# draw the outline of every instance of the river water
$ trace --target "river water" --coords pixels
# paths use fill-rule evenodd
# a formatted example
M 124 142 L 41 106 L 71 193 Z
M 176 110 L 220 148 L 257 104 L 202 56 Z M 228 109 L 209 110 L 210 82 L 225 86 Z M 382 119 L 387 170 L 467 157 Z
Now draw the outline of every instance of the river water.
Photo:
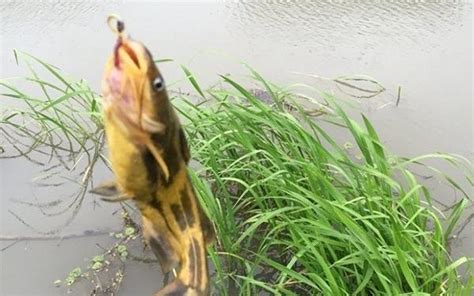
M 114 37 L 105 24 L 105 17 L 112 12 L 119 13 L 126 20 L 128 29 L 136 39 L 146 44 L 157 58 L 173 58 L 176 62 L 163 65 L 162 70 L 168 81 L 183 78 L 179 64 L 188 66 L 204 85 L 210 85 L 218 79 L 217 74 L 229 73 L 243 79 L 248 73 L 239 62 L 244 61 L 260 72 L 265 78 L 284 85 L 300 82 L 326 87 L 324 79 L 311 78 L 300 73 L 332 78 L 343 75 L 364 74 L 376 78 L 387 90 L 374 99 L 359 100 L 360 108 L 372 121 L 385 144 L 396 154 L 410 156 L 439 151 L 460 154 L 474 161 L 473 114 L 473 99 L 472 2 L 454 1 L 340 1 L 296 2 L 286 1 L 190 3 L 181 2 L 171 3 L 93 1 L 64 3 L 55 1 L 1 1 L 0 6 L 0 78 L 10 77 L 22 74 L 12 55 L 13 48 L 23 50 L 59 67 L 72 76 L 85 79 L 98 90 L 103 64 L 113 45 Z M 54 287 L 53 281 L 64 277 L 73 267 L 86 265 L 84 260 L 98 254 L 102 247 L 114 241 L 107 233 L 121 228 L 121 220 L 117 212 L 119 206 L 100 203 L 93 197 L 87 197 L 75 220 L 55 235 L 84 234 L 67 239 L 39 240 L 38 233 L 17 219 L 15 214 L 45 233 L 65 223 L 66 216 L 47 218 L 36 208 L 24 206 L 21 201 L 33 201 L 46 195 L 61 196 L 67 189 L 60 187 L 48 191 L 31 181 L 42 169 L 25 160 L 0 160 L 0 237 L 5 238 L 16 236 L 26 238 L 9 247 L 14 240 L 0 240 L 1 260 L 0 295 L 63 295 L 67 290 Z M 155 265 L 133 263 L 126 266 L 128 272 L 120 295 L 149 295 L 156 290 L 161 276 Z M 452 256 L 468 255 L 474 258 L 474 226 L 470 223 L 452 244 Z M 438 199 L 448 204 L 457 198 L 449 188 L 436 182 L 427 183 Z M 104 170 L 96 178 L 105 178 L 111 174 Z M 400 103 L 396 105 L 398 86 L 401 90 Z M 71 294 L 84 295 L 79 288 Z

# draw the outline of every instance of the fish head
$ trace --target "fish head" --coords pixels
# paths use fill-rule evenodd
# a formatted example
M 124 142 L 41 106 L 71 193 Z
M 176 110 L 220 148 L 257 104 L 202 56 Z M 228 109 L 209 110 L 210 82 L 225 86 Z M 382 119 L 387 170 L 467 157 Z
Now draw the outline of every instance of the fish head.
M 112 54 L 107 61 L 102 82 L 102 90 L 104 111 L 106 116 L 113 116 L 115 120 L 126 133 L 135 141 L 140 141 L 154 133 L 164 133 L 166 128 L 166 124 L 169 120 L 171 104 L 170 104 L 163 77 L 153 60 L 152 56 L 146 47 L 142 44 L 129 38 L 125 38 L 119 37 Z

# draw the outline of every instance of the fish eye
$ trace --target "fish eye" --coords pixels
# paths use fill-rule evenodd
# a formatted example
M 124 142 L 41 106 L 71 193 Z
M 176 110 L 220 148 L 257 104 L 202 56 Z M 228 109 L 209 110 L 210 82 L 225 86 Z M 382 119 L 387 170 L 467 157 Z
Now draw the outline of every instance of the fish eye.
M 163 90 L 165 85 L 164 80 L 160 77 L 159 76 L 155 78 L 153 82 L 153 87 L 155 91 L 161 91 Z

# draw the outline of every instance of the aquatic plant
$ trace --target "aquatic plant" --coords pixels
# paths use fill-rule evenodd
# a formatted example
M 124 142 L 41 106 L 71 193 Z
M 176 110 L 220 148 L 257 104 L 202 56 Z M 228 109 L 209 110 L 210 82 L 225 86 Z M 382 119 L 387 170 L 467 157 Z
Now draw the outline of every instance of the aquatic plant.
M 460 277 L 459 266 L 468 266 L 472 259 L 464 257 L 453 260 L 448 253 L 448 242 L 470 198 L 459 183 L 434 167 L 424 164 L 429 159 L 443 160 L 461 170 L 472 184 L 472 165 L 463 157 L 438 153 L 409 158 L 393 155 L 381 142 L 370 120 L 362 115 L 360 122 L 348 117 L 339 100 L 331 95 L 306 86 L 314 94 L 314 98 L 300 95 L 295 89 L 275 86 L 250 69 L 253 78 L 267 94 L 266 100 L 228 76 L 221 76 L 222 86 L 203 90 L 191 72 L 183 67 L 186 76 L 204 102 L 193 104 L 188 96 L 174 92 L 174 101 L 183 119 L 195 163 L 190 175 L 204 209 L 214 223 L 218 238 L 208 254 L 213 265 L 213 290 L 219 295 L 256 295 L 262 292 L 279 295 L 413 295 L 469 295 L 474 283 L 474 277 L 469 268 L 464 277 Z M 88 155 L 88 159 L 103 159 L 99 99 L 85 84 L 74 88 L 70 82 L 63 82 L 56 68 L 34 59 L 62 83 L 62 87 L 37 77 L 29 80 L 45 88 L 53 88 L 64 95 L 44 100 L 25 94 L 9 82 L 1 81 L 4 95 L 23 101 L 29 109 L 5 109 L 0 118 L 2 132 L 22 157 L 47 148 L 51 157 L 61 150 L 75 163 L 81 154 Z M 454 204 L 447 213 L 437 208 L 436 198 L 413 171 L 415 166 L 422 166 L 461 193 L 463 198 Z M 348 141 L 355 145 L 339 145 L 331 135 L 332 129 L 345 129 Z M 311 101 L 319 112 L 304 110 L 297 101 L 303 98 Z M 19 146 L 12 131 L 27 139 L 34 144 Z M 77 124 L 71 116 L 78 116 L 94 125 Z

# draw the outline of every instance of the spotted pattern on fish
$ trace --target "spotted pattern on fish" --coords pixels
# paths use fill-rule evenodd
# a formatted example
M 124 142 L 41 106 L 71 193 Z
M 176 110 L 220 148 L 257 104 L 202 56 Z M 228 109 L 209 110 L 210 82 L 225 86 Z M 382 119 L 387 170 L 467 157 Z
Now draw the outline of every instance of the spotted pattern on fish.
M 181 230 L 181 231 L 185 231 L 188 226 L 185 219 L 186 219 L 181 204 L 171 204 L 171 206 L 170 206 L 174 216 L 174 218 L 177 222 Z
M 166 217 L 164 213 L 163 205 L 161 201 L 157 199 L 153 199 L 150 204 L 153 207 L 160 213 L 162 217 Z M 164 223 L 166 224 L 166 228 L 176 237 L 178 236 L 173 230 L 173 229 L 170 225 L 168 219 L 164 219 Z
M 145 149 L 142 153 L 141 155 L 144 166 L 145 164 L 147 178 L 149 183 L 149 186 L 154 188 L 151 190 L 155 189 L 157 183 L 159 172 L 158 166 L 155 163 L 153 154 L 147 149 Z
M 169 186 L 173 183 L 173 179 L 181 167 L 181 152 L 176 149 L 177 148 L 175 142 L 176 134 L 172 137 L 169 136 L 177 133 L 176 129 L 170 126 L 171 127 L 167 127 L 167 131 L 165 135 L 159 133 L 155 133 L 151 135 L 151 140 L 153 144 L 159 147 L 163 147 L 163 155 L 166 155 L 165 161 L 169 170 L 169 180 L 162 180 L 163 184 Z
M 194 224 L 196 219 L 193 212 L 193 204 L 192 206 L 190 195 L 188 194 L 188 190 L 184 189 L 180 191 L 181 204 L 184 211 L 184 215 L 186 218 L 188 227 L 193 227 Z

